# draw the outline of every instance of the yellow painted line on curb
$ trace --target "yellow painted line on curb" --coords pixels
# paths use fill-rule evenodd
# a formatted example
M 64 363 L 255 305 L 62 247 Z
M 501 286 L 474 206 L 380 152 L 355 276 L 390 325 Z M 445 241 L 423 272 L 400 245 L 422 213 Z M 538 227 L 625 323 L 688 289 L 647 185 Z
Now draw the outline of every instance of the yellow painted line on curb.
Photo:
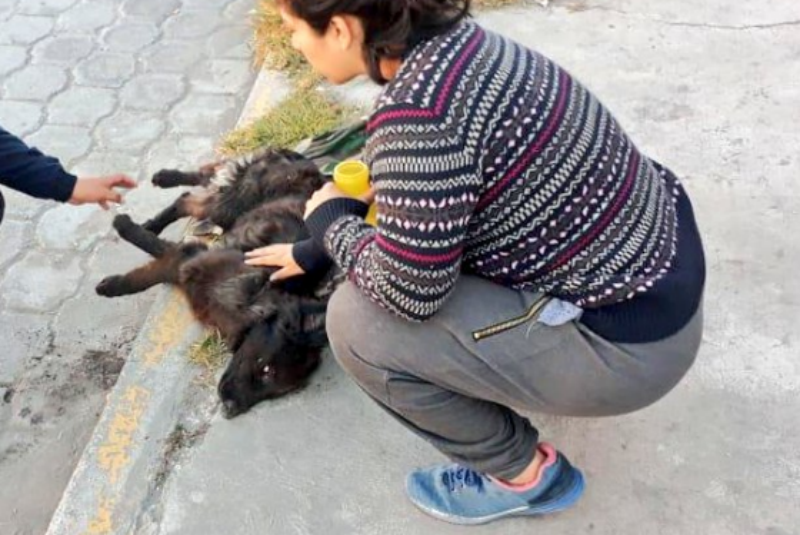
M 114 501 L 104 496 L 100 498 L 100 503 L 94 518 L 90 521 L 86 535 L 106 535 L 112 533 L 113 528 L 112 517 L 112 512 L 114 505 Z
M 158 365 L 163 359 L 169 350 L 192 323 L 194 319 L 185 298 L 179 291 L 173 291 L 161 314 L 154 321 L 156 326 L 149 339 L 150 347 L 145 353 L 143 359 L 145 366 L 150 367 Z
M 147 401 L 150 397 L 150 391 L 142 387 L 133 386 L 127 388 L 122 397 L 119 407 L 110 424 L 107 440 L 98 450 L 98 457 L 99 465 L 105 470 L 112 485 L 117 483 L 121 470 L 130 462 L 129 453 L 133 443 L 133 435 L 139 426 L 141 416 L 144 411 Z
M 134 445 L 134 436 L 139 427 L 152 394 L 150 390 L 141 386 L 133 385 L 126 388 L 117 403 L 110 421 L 106 440 L 98 447 L 97 460 L 100 467 L 106 474 L 111 487 L 115 486 L 120 480 L 122 472 L 131 460 L 131 451 Z M 154 328 L 148 339 L 142 358 L 143 365 L 147 368 L 159 365 L 171 349 L 175 348 L 194 320 L 193 316 L 183 295 L 177 291 L 172 291 L 160 314 L 153 321 Z M 101 495 L 95 512 L 84 535 L 111 535 L 114 529 L 113 514 L 117 500 L 115 496 Z

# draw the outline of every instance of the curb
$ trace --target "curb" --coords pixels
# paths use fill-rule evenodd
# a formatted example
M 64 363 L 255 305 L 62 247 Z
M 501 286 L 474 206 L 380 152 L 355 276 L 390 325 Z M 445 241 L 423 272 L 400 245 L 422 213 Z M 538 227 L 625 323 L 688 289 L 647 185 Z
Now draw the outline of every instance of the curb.
M 195 321 L 184 297 L 174 288 L 162 288 L 148 315 L 116 384 L 109 395 L 105 409 L 75 469 L 49 525 L 46 535 L 101 535 L 130 533 L 135 530 L 137 519 L 154 484 L 153 477 L 162 461 L 164 446 L 179 420 L 181 403 L 197 371 L 185 356 L 186 352 L 203 333 L 203 327 Z M 243 126 L 290 94 L 290 88 L 283 74 L 261 69 L 244 106 L 236 127 Z

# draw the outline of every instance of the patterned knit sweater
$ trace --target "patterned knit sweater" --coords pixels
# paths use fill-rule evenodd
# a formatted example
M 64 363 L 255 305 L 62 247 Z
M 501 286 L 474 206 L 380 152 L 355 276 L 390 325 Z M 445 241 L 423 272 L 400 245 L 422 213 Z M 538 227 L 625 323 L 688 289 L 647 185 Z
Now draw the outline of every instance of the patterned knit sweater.
M 311 233 L 366 295 L 393 313 L 415 321 L 432 317 L 446 300 L 461 272 L 479 275 L 504 286 L 546 293 L 584 308 L 582 322 L 613 341 L 642 342 L 667 337 L 687 322 L 699 305 L 705 276 L 703 253 L 688 198 L 673 174 L 640 153 L 602 104 L 563 69 L 541 55 L 468 21 L 447 33 L 414 47 L 380 96 L 370 120 L 365 159 L 370 167 L 379 213 L 377 230 L 365 224 L 353 202 L 337 198 L 320 206 L 307 221 Z

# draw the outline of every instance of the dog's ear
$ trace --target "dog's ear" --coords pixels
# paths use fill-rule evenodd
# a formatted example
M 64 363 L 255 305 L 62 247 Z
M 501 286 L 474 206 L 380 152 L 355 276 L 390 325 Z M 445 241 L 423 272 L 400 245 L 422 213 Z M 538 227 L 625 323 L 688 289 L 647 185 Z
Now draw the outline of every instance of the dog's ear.
M 303 344 L 309 347 L 319 349 L 326 348 L 329 344 L 326 330 L 323 324 L 322 328 L 304 331 L 302 340 Z
M 325 314 L 327 310 L 327 301 L 311 298 L 301 298 L 299 302 L 299 310 L 302 315 L 310 315 Z
M 326 329 L 326 321 L 327 301 L 310 298 L 303 298 L 300 303 L 301 323 L 302 321 L 301 334 L 298 341 L 304 345 L 315 348 L 323 348 L 328 345 L 328 341 Z

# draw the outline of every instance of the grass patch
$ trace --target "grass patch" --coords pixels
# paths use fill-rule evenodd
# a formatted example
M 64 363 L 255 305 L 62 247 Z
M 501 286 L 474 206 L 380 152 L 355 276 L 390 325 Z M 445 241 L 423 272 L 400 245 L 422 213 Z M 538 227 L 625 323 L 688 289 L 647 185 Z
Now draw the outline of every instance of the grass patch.
M 265 146 L 292 148 L 305 138 L 317 135 L 338 127 L 354 115 L 354 111 L 329 99 L 322 93 L 316 90 L 322 78 L 312 71 L 301 54 L 292 48 L 290 41 L 290 32 L 284 28 L 275 0 L 258 0 L 253 22 L 254 28 L 254 61 L 257 66 L 284 72 L 289 76 L 294 87 L 294 94 L 251 124 L 228 133 L 219 144 L 219 153 L 228 157 L 253 151 Z M 477 9 L 490 9 L 523 2 L 526 0 L 473 0 L 473 6 Z M 548 0 L 534 0 L 545 6 Z
M 290 45 L 290 32 L 284 28 L 276 5 L 273 0 L 259 0 L 253 19 L 254 33 L 253 41 L 254 61 L 257 66 L 283 71 L 292 76 L 297 74 L 304 70 L 306 63 L 302 55 Z
M 213 385 L 215 373 L 222 368 L 230 355 L 229 351 L 218 332 L 213 332 L 207 336 L 204 340 L 196 343 L 190 348 L 188 356 L 191 362 L 202 369 L 202 381 Z
M 341 122 L 349 117 L 352 113 L 347 107 L 331 101 L 322 93 L 313 88 L 299 89 L 279 105 L 271 110 L 264 116 L 257 119 L 250 125 L 230 132 L 222 142 L 220 151 L 225 155 L 247 153 L 264 146 L 291 148 L 305 138 L 317 135 L 339 126 Z

